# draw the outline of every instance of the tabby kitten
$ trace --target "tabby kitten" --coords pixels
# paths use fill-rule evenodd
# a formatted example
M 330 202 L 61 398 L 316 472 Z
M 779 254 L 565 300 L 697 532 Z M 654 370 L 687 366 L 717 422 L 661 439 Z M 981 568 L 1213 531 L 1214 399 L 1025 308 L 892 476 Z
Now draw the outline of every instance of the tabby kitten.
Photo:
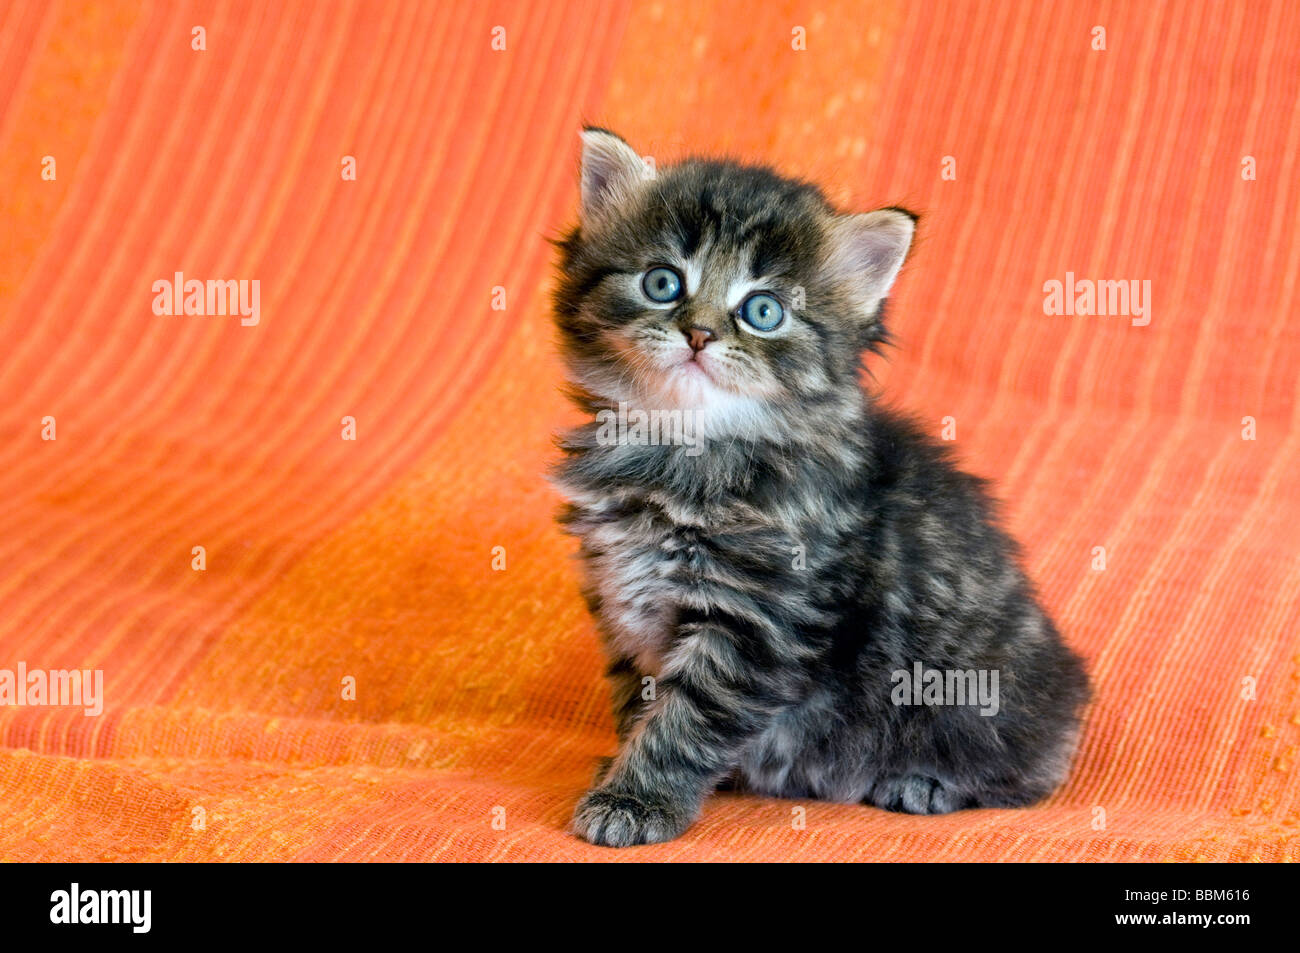
M 581 542 L 586 598 L 606 645 L 620 747 L 576 809 L 572 830 L 594 844 L 621 846 L 670 840 L 685 831 L 719 783 L 770 796 L 829 799 L 921 814 L 1029 804 L 1052 792 L 1067 773 L 1088 688 L 1081 662 L 1062 642 L 1017 562 L 1016 545 L 998 529 L 981 481 L 956 469 L 945 451 L 906 421 L 875 406 L 858 383 L 863 353 L 885 341 L 881 307 L 912 243 L 915 217 L 900 209 L 837 215 L 817 188 L 758 168 L 711 160 L 689 160 L 654 174 L 627 142 L 606 130 L 583 131 L 580 225 L 562 240 L 554 311 L 574 399 L 593 419 L 564 437 L 555 480 L 569 501 L 560 520 Z M 612 420 L 643 420 L 661 411 L 662 439 L 647 439 L 645 427 L 611 428 Z M 697 421 L 694 443 L 662 438 L 682 418 Z

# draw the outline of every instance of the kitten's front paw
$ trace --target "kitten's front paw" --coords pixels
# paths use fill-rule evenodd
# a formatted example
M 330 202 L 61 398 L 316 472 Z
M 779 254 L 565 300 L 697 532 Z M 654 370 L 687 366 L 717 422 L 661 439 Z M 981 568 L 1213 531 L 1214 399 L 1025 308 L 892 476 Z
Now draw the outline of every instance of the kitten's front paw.
M 571 829 L 573 833 L 592 844 L 615 847 L 621 847 L 662 842 L 673 839 L 685 831 L 691 822 L 689 813 L 664 803 L 649 803 L 631 795 L 608 789 L 593 789 L 582 798 L 576 809 Z

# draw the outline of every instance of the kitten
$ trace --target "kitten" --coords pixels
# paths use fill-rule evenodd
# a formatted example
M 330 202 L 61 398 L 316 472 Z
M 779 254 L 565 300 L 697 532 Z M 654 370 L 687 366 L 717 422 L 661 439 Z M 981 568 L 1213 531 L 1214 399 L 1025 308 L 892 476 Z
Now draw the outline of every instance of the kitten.
M 982 482 L 956 469 L 945 452 L 908 422 L 875 407 L 858 382 L 863 354 L 885 342 L 881 307 L 912 243 L 915 217 L 901 208 L 837 215 L 817 188 L 756 167 L 694 159 L 654 173 L 627 143 L 605 129 L 583 131 L 580 225 L 561 240 L 555 315 L 575 402 L 594 419 L 565 436 L 555 480 L 569 501 L 560 520 L 581 542 L 586 598 L 605 642 L 620 747 L 576 809 L 572 831 L 594 844 L 621 846 L 670 840 L 685 831 L 719 783 L 769 796 L 856 802 L 918 814 L 1030 804 L 1051 792 L 1067 774 L 1089 685 L 1079 660 L 1062 642 L 1017 562 L 1016 545 L 998 529 Z M 695 443 L 662 439 L 687 415 L 698 423 Z M 662 426 L 655 442 L 642 426 L 610 428 L 615 418 L 642 422 L 657 411 Z

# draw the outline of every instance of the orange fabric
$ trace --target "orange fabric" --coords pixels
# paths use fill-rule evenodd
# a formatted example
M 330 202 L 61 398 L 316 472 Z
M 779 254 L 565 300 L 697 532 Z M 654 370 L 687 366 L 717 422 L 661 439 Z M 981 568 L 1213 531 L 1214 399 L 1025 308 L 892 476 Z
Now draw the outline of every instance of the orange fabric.
M 1296 398 L 1300 196 L 1300 7 L 1289 0 L 1241 3 L 630 2 L 289 4 L 32 2 L 0 6 L 0 222 L 0 668 L 102 668 L 107 701 L 99 718 L 66 707 L 0 707 L 0 860 L 998 859 L 1083 860 L 1297 859 L 1300 721 L 1300 403 Z M 1072 779 L 1039 807 L 918 819 L 857 807 L 719 795 L 682 840 L 623 852 L 585 846 L 563 832 L 596 758 L 614 748 L 597 640 L 542 476 L 553 432 L 570 421 L 548 327 L 549 236 L 573 218 L 578 126 L 583 119 L 612 127 L 662 163 L 693 149 L 760 158 L 823 183 L 846 208 L 901 204 L 922 212 L 921 237 L 891 312 L 899 346 L 872 369 L 888 398 L 939 427 L 951 416 L 966 465 L 994 480 L 1031 571 L 1069 641 L 1086 656 L 1098 689 Z M 151 283 L 176 273 L 261 281 L 261 324 L 220 316 L 155 316 Z M 1043 314 L 1043 283 L 1081 277 L 1151 280 L 1151 321 Z M 340 177 L 344 155 L 357 157 L 357 181 Z

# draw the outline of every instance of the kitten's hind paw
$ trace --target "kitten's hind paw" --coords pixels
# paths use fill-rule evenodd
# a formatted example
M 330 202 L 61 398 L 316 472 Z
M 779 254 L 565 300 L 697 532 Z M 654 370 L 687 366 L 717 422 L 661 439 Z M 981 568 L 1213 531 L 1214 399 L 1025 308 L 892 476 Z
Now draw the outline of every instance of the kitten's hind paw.
M 919 775 L 907 775 L 899 777 L 887 778 L 876 782 L 866 799 L 866 803 L 891 811 L 915 814 L 942 814 L 973 806 L 972 799 L 962 796 L 942 782 L 932 778 Z
M 621 847 L 662 842 L 674 839 L 686 830 L 692 820 L 689 813 L 663 803 L 651 804 L 630 795 L 607 789 L 597 789 L 588 792 L 578 804 L 571 827 L 572 833 L 591 843 L 602 846 Z

